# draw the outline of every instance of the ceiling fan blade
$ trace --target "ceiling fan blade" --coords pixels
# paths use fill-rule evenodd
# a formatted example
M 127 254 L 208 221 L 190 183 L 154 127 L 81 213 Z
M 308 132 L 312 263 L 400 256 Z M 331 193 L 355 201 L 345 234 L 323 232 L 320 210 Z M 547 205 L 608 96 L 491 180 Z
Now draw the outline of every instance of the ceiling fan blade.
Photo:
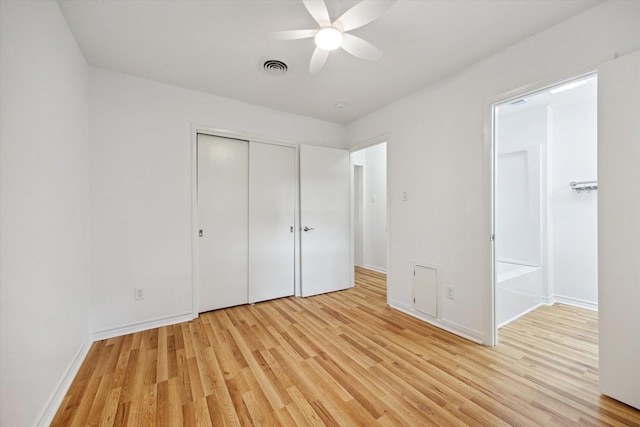
M 280 31 L 271 33 L 272 37 L 277 40 L 294 40 L 314 37 L 318 30 L 308 29 L 310 30 L 296 30 Z
M 343 42 L 341 46 L 347 52 L 356 57 L 364 60 L 373 61 L 379 60 L 382 56 L 382 52 L 377 48 L 368 42 L 360 38 L 344 32 L 343 37 Z
M 340 27 L 343 31 L 347 31 L 361 27 L 373 21 L 379 17 L 394 4 L 397 0 L 365 0 L 348 10 L 334 22 L 334 25 Z
M 316 47 L 311 58 L 310 65 L 309 69 L 310 73 L 315 73 L 319 72 L 325 63 L 329 55 L 329 51 L 326 51 Z
M 330 18 L 324 0 L 302 0 L 304 5 L 310 14 L 319 25 L 321 27 L 330 26 L 331 24 Z

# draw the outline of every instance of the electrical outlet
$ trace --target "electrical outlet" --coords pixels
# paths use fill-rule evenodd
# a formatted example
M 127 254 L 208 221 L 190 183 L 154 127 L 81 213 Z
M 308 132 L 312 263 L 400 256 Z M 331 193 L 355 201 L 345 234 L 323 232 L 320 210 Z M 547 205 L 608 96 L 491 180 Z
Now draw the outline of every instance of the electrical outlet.
M 143 300 L 144 298 L 144 289 L 142 288 L 134 288 L 135 300 Z
M 447 286 L 446 289 L 446 296 L 448 299 L 455 300 L 455 291 L 453 287 L 449 286 Z

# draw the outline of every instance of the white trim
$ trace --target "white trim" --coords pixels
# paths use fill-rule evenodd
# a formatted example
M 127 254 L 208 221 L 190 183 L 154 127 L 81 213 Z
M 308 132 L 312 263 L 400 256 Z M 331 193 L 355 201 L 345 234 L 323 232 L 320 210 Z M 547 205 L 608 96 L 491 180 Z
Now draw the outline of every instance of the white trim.
M 550 306 L 554 304 L 553 303 L 549 304 L 541 302 L 528 309 L 523 312 L 519 313 L 516 315 L 503 322 L 498 325 L 498 328 L 501 328 L 506 325 L 527 314 L 531 312 L 544 305 Z
M 100 331 L 94 332 L 91 337 L 95 341 L 117 337 L 129 334 L 166 326 L 191 321 L 194 317 L 192 312 L 163 317 L 141 322 L 132 323 L 128 325 L 107 329 Z
M 197 179 L 197 166 L 198 162 L 197 153 L 197 145 L 198 127 L 192 124 L 191 137 L 191 160 L 190 164 L 191 170 L 191 228 L 192 232 L 191 237 L 191 252 L 192 268 L 191 272 L 192 296 L 192 319 L 199 317 L 199 289 L 198 274 L 199 270 L 198 255 L 198 216 Z
M 487 98 L 484 103 L 483 123 L 484 121 L 484 149 L 487 168 L 485 174 L 484 184 L 489 186 L 486 193 L 490 198 L 489 204 L 490 208 L 490 224 L 491 236 L 495 236 L 495 167 L 497 155 L 495 148 L 495 119 L 494 114 L 496 106 L 514 100 L 543 91 L 551 87 L 573 80 L 597 74 L 599 65 L 616 58 L 618 54 L 610 54 L 602 57 L 598 60 L 560 72 L 551 77 L 546 77 Z M 491 242 L 491 251 L 490 306 L 490 345 L 495 346 L 498 342 L 498 328 L 496 316 L 496 289 L 497 281 L 495 269 L 496 260 L 495 249 L 495 238 Z
M 369 138 L 362 142 L 349 146 L 348 151 L 351 153 L 377 145 L 383 143 L 387 142 L 388 144 L 390 133 L 385 133 Z
M 94 342 L 102 340 L 161 327 L 191 321 L 194 317 L 192 313 L 187 313 L 178 315 L 165 317 L 152 320 L 134 323 L 129 325 L 95 332 L 88 336 L 74 356 L 71 362 L 55 388 L 54 391 L 33 426 L 43 427 L 50 425 L 61 406 L 64 399 L 73 381 L 77 375 L 89 352 Z
M 212 127 L 210 126 L 193 123 L 192 126 L 192 133 L 195 134 L 199 133 L 227 138 L 258 142 L 279 145 L 295 147 L 299 146 L 299 143 L 292 142 L 292 141 L 269 137 L 245 132 L 233 131 L 226 129 Z
M 364 265 L 362 268 L 374 271 L 381 273 L 386 274 L 386 269 L 374 266 L 368 265 L 369 264 L 364 264 Z
M 469 329 L 453 322 L 443 319 L 438 320 L 430 317 L 413 309 L 413 308 L 397 300 L 390 300 L 389 306 L 404 313 L 451 333 L 476 343 L 479 344 L 485 344 L 484 340 L 485 338 L 482 332 Z
M 551 306 L 555 304 L 556 302 L 554 295 L 547 297 L 539 297 L 539 299 L 543 305 Z
M 558 303 L 580 308 L 586 309 L 594 311 L 598 311 L 598 303 L 590 301 L 569 297 L 558 295 L 554 295 L 553 298 L 554 303 Z
M 93 343 L 92 337 L 88 337 L 80 347 L 74 356 L 71 362 L 52 393 L 47 403 L 34 424 L 36 426 L 49 426 L 53 420 L 62 403 L 64 398 L 84 361 Z
M 593 311 L 598 311 L 598 304 L 596 303 L 580 299 L 555 295 L 549 297 L 540 298 L 541 302 L 521 313 L 505 321 L 498 325 L 498 329 L 529 313 L 542 306 L 552 306 L 556 304 L 562 304 Z

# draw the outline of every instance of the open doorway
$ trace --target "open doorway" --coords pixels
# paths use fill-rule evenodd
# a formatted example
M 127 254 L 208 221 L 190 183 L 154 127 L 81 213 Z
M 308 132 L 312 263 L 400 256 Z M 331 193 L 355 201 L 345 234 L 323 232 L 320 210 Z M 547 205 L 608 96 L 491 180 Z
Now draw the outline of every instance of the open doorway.
M 387 143 L 382 142 L 351 152 L 351 159 L 353 179 L 353 242 L 354 266 L 386 274 L 387 266 Z
M 494 225 L 495 232 L 494 281 L 494 312 L 496 336 L 499 328 L 542 305 L 561 303 L 597 310 L 597 75 L 586 76 L 534 93 L 527 94 L 494 106 Z

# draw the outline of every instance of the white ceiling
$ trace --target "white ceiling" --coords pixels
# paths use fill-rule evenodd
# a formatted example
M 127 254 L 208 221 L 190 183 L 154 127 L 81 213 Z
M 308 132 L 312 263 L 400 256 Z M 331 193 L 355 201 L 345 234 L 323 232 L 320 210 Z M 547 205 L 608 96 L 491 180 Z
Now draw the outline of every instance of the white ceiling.
M 331 53 L 323 69 L 317 74 L 309 74 L 308 65 L 314 48 L 313 40 L 278 41 L 269 36 L 274 31 L 317 28 L 316 24 L 300 0 L 215 0 L 203 1 L 103 0 L 99 1 L 59 0 L 63 13 L 87 60 L 91 65 L 276 109 L 343 124 L 350 122 L 513 44 L 598 4 L 602 0 L 399 0 L 379 20 L 350 32 L 372 43 L 383 51 L 384 57 L 375 63 L 359 60 L 340 50 Z M 261 69 L 266 59 L 283 60 L 290 69 L 284 76 L 269 75 Z M 330 15 L 333 20 L 359 1 L 353 0 L 327 0 Z M 341 111 L 334 106 L 343 101 L 347 106 Z

